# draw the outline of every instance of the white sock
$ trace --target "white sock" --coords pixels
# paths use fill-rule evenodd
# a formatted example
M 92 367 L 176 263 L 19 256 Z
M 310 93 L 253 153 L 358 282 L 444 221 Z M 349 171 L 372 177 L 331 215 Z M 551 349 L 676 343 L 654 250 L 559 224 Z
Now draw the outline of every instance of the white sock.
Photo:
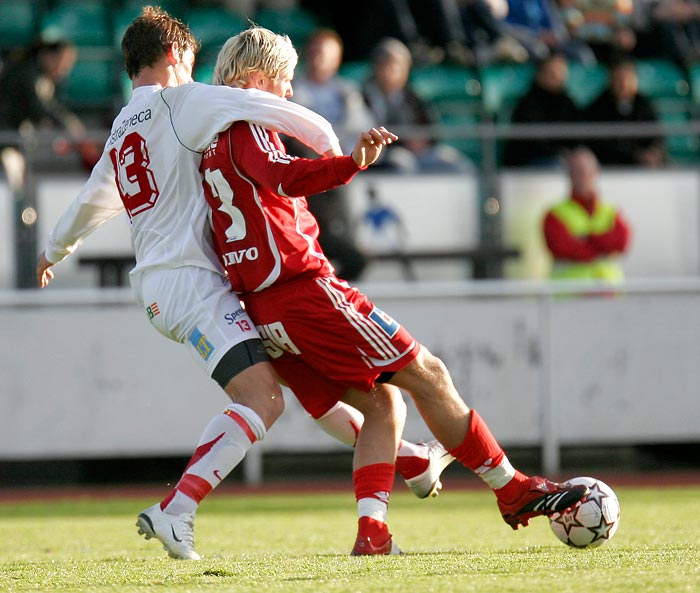
M 238 404 L 232 404 L 211 420 L 202 434 L 196 450 L 180 480 L 173 491 L 161 506 L 165 512 L 171 514 L 192 513 L 196 510 L 201 500 L 223 481 L 226 476 L 240 463 L 253 443 L 264 438 L 266 431 L 263 421 L 251 408 Z
M 478 468 L 475 473 L 492 489 L 499 489 L 504 487 L 515 475 L 515 470 L 505 455 L 498 466 L 480 472 Z
M 339 441 L 352 447 L 354 447 L 359 431 L 363 424 L 364 420 L 363 414 L 353 407 L 341 402 L 339 402 L 321 417 L 315 420 L 318 425 L 329 435 Z
M 387 523 L 388 508 L 388 504 L 376 498 L 369 497 L 360 499 L 357 503 L 358 517 L 368 517 L 374 519 L 383 523 Z

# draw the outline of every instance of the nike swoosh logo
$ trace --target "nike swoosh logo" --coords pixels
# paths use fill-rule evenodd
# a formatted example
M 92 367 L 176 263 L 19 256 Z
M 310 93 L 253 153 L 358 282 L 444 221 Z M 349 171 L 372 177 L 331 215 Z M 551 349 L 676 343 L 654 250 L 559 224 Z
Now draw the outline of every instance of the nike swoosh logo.
M 179 538 L 177 536 L 174 530 L 174 528 L 171 523 L 171 529 L 172 535 L 175 541 L 180 542 L 182 542 L 183 541 Z
M 215 470 L 214 469 L 213 474 L 219 481 L 223 481 L 223 479 L 220 475 L 219 470 Z

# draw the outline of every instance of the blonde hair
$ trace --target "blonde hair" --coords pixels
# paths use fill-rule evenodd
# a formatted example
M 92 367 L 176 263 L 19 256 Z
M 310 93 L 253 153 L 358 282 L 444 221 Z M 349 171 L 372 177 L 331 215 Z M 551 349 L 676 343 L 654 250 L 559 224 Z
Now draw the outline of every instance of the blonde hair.
M 237 87 L 243 87 L 248 83 L 251 75 L 260 72 L 269 78 L 276 79 L 284 70 L 296 68 L 298 60 L 298 54 L 288 36 L 276 34 L 269 30 L 258 26 L 254 26 L 228 39 L 218 54 L 213 77 L 213 84 Z

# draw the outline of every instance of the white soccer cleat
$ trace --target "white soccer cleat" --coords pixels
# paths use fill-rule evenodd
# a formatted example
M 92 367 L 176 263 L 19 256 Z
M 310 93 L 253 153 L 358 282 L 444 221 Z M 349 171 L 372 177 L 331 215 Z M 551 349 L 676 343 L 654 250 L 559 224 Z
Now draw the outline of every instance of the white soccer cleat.
M 147 540 L 155 537 L 162 543 L 164 548 L 172 558 L 187 560 L 200 560 L 200 556 L 194 551 L 194 514 L 185 513 L 178 515 L 169 515 L 161 510 L 159 502 L 139 513 L 136 524 L 139 534 L 144 535 Z
M 417 476 L 405 480 L 408 487 L 418 498 L 437 497 L 442 486 L 440 477 L 445 468 L 451 464 L 455 459 L 443 446 L 439 441 L 434 440 L 424 444 L 428 447 L 429 459 L 429 464 L 426 470 Z

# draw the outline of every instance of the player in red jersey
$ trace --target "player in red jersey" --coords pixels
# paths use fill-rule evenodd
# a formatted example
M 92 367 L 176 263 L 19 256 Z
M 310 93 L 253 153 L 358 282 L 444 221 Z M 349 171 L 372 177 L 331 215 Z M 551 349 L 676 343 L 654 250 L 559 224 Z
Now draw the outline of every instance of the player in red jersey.
M 503 519 L 515 530 L 535 516 L 553 514 L 580 503 L 588 493 L 587 487 L 567 487 L 537 476 L 529 477 L 514 469 L 482 418 L 461 399 L 444 364 L 413 338 L 405 328 L 375 306 L 365 295 L 338 278 L 318 244 L 319 227 L 308 209 L 305 195 L 319 193 L 350 181 L 357 173 L 375 162 L 384 147 L 397 137 L 382 127 L 362 132 L 351 155 L 311 160 L 288 156 L 278 135 L 258 125 L 236 122 L 216 139 L 205 152 L 201 164 L 206 197 L 210 205 L 216 245 L 234 289 L 240 294 L 266 345 L 274 367 L 315 417 L 342 399 L 358 405 L 363 396 L 377 398 L 377 385 L 387 383 L 408 391 L 433 434 L 465 466 L 476 473 L 494 490 Z M 292 97 L 292 80 L 297 58 L 289 39 L 255 26 L 229 40 L 220 52 L 215 71 L 215 83 L 246 88 L 255 88 L 287 98 Z M 396 436 L 373 419 L 372 455 L 364 455 L 358 441 L 354 479 L 360 519 L 353 554 L 387 554 L 397 552 L 385 521 L 394 472 L 391 446 Z

